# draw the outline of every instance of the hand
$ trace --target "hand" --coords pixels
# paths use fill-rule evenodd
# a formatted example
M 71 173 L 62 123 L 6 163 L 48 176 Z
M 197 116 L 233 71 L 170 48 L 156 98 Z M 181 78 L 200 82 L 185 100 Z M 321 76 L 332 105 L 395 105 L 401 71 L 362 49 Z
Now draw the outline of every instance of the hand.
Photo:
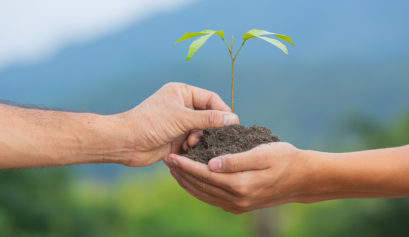
M 168 83 L 150 97 L 135 108 L 122 114 L 114 115 L 118 120 L 118 124 L 125 133 L 123 137 L 127 139 L 124 148 L 120 149 L 120 162 L 128 166 L 147 166 L 165 158 L 169 153 L 177 153 L 181 150 L 182 146 L 192 145 L 196 143 L 200 136 L 200 130 L 213 127 L 220 127 L 238 123 L 238 118 L 220 98 L 217 94 L 206 90 L 180 83 Z
M 226 155 L 214 158 L 209 162 L 208 166 L 181 156 L 173 154 L 169 155 L 165 162 L 170 167 L 172 175 L 185 190 L 200 200 L 213 205 L 218 206 L 227 211 L 238 214 L 260 208 L 292 202 L 304 201 L 306 183 L 308 182 L 308 159 L 301 151 L 288 143 L 278 142 L 274 143 L 261 145 L 247 152 Z

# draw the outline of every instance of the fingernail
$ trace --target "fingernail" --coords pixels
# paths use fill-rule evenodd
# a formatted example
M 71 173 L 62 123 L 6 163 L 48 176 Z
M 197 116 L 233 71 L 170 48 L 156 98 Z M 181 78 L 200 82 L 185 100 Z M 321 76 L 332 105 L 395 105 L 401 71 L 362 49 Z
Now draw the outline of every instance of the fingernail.
M 222 167 L 222 160 L 219 158 L 214 158 L 209 161 L 208 165 L 211 170 L 217 171 L 221 171 Z
M 224 125 L 227 126 L 236 124 L 238 120 L 236 115 L 234 114 L 228 114 L 224 116 Z

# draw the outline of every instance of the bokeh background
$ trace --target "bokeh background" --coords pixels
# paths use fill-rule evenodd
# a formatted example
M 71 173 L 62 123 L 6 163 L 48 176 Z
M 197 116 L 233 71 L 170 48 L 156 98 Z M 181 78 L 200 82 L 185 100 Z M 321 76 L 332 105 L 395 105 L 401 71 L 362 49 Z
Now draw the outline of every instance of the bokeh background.
M 302 148 L 338 152 L 409 144 L 409 2 L 404 0 L 325 1 L 217 0 L 126 0 L 120 1 L 98 0 L 70 0 L 50 1 L 0 0 L 0 100 L 27 105 L 35 105 L 66 110 L 112 114 L 132 108 L 167 82 L 174 81 L 183 82 L 215 91 L 226 101 L 230 101 L 230 69 L 229 56 L 221 39 L 213 38 L 187 63 L 185 59 L 189 42 L 173 44 L 183 33 L 206 29 L 225 30 L 227 40 L 232 34 L 238 39 L 251 28 L 259 28 L 291 36 L 296 48 L 289 46 L 288 57 L 263 41 L 252 39 L 242 50 L 236 64 L 236 111 L 244 125 L 265 125 L 282 139 Z M 86 165 L 58 168 L 43 168 L 0 171 L 0 236 L 364 236 L 408 236 L 409 199 L 339 200 L 306 205 L 291 204 L 237 216 L 200 202 L 183 191 L 171 177 L 163 163 L 145 168 L 129 168 L 116 165 Z M 236 49 L 240 42 L 236 39 Z

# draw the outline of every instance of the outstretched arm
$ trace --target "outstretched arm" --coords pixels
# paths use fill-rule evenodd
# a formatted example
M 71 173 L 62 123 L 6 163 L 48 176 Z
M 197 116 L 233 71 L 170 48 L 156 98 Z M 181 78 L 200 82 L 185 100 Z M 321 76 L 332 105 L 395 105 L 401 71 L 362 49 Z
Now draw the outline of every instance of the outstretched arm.
M 215 93 L 195 87 L 179 83 L 169 83 L 139 105 L 133 109 L 123 113 L 107 116 L 88 113 L 74 113 L 55 111 L 49 111 L 21 108 L 0 104 L 0 169 L 43 166 L 51 166 L 86 163 L 118 163 L 130 166 L 146 166 L 154 163 L 164 158 L 172 152 L 178 152 L 182 147 L 195 142 L 197 138 L 197 130 L 234 124 L 238 122 L 237 116 L 231 113 L 229 108 Z
M 0 168 L 11 168 L 45 166 L 50 166 L 85 163 L 112 162 L 116 161 L 113 157 L 105 156 L 109 150 L 113 150 L 118 147 L 121 140 L 118 127 L 118 121 L 114 117 L 98 115 L 89 113 L 75 113 L 29 109 L 10 106 L 0 104 Z
M 207 166 L 173 154 L 169 156 L 166 162 L 171 168 L 171 173 L 185 190 L 199 199 L 234 213 L 240 213 L 265 207 L 293 202 L 309 203 L 326 200 L 348 198 L 409 197 L 409 145 L 400 147 L 345 153 L 329 153 L 301 150 L 288 143 L 279 142 L 259 146 L 246 152 L 213 158 Z

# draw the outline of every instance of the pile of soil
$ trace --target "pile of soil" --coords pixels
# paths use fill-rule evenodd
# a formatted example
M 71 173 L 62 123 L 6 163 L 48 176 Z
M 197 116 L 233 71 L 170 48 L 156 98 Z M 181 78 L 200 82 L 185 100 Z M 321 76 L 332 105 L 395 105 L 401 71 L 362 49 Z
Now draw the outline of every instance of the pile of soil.
M 208 129 L 203 131 L 203 135 L 200 141 L 192 148 L 188 148 L 188 151 L 182 155 L 196 161 L 206 164 L 211 158 L 226 154 L 230 154 L 242 152 L 249 150 L 257 146 L 257 145 L 274 142 L 278 142 L 279 140 L 278 136 L 273 136 L 271 131 L 265 127 L 253 126 L 249 128 L 239 125 L 234 125 L 226 127 Z

